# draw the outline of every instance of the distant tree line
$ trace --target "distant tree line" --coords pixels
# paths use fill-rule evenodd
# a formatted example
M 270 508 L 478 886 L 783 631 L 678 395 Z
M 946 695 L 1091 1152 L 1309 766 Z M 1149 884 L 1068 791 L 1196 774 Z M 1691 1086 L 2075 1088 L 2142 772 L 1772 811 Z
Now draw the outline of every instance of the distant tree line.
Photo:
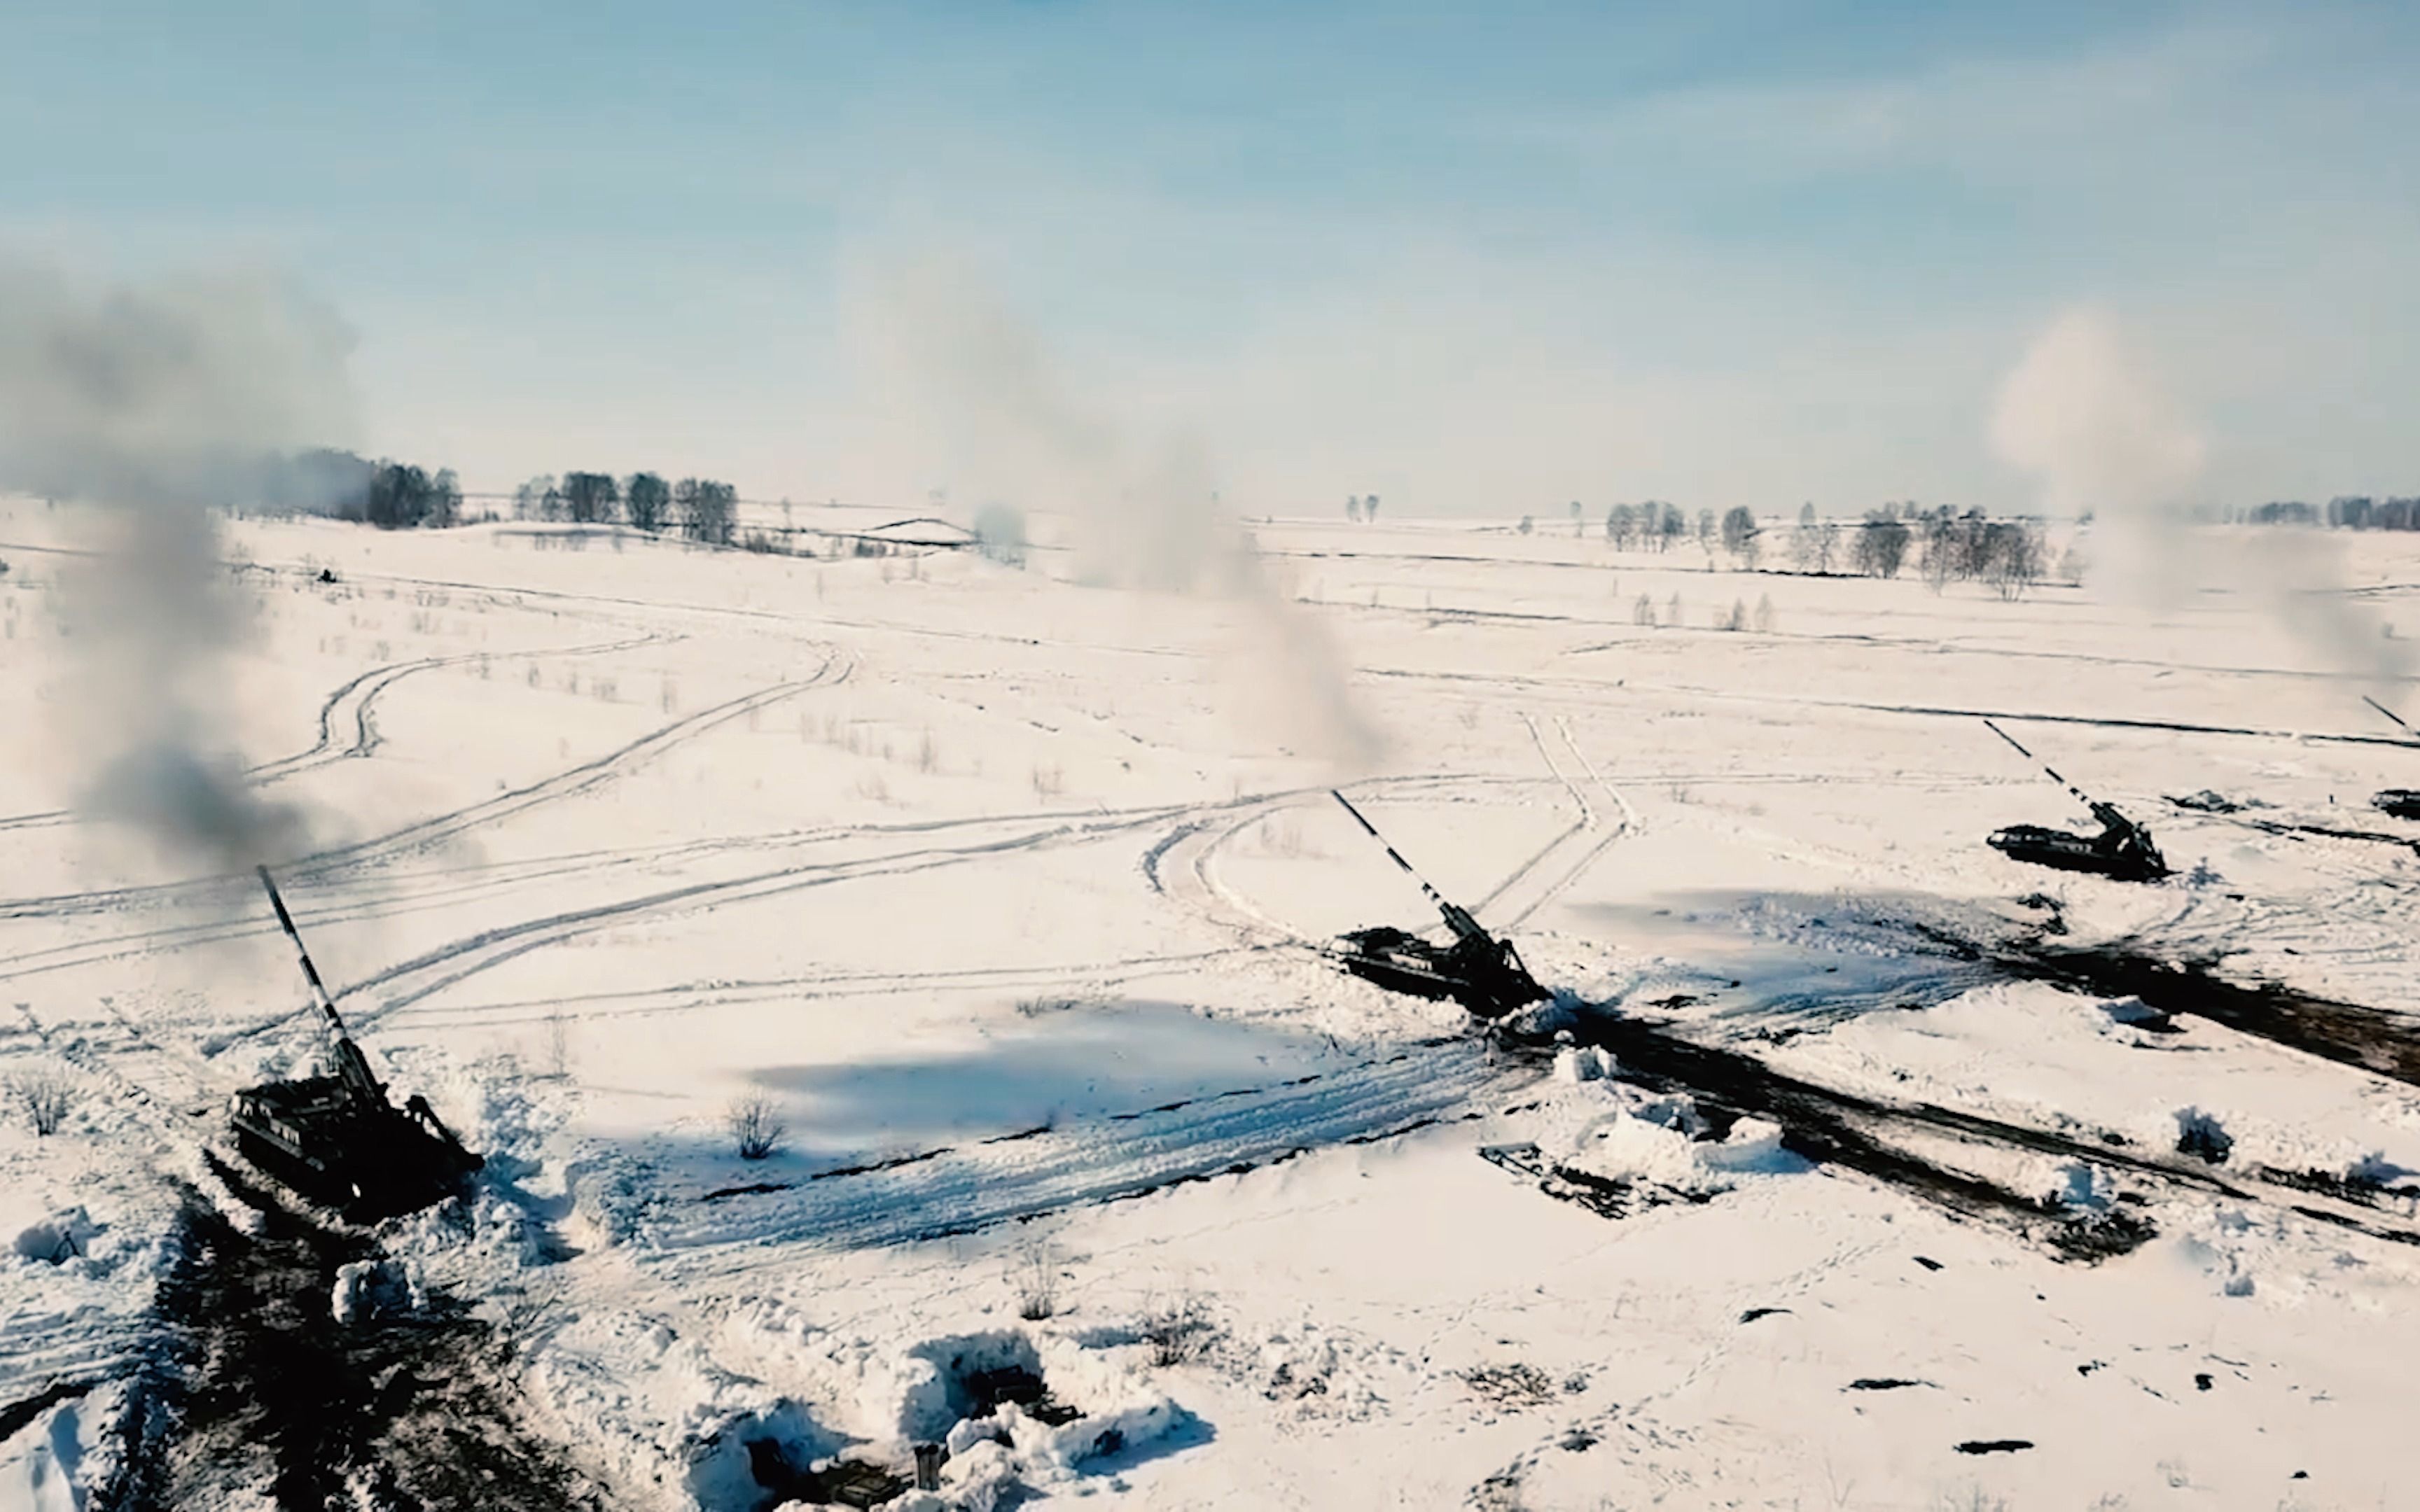
M 238 465 L 224 484 L 228 498 L 251 498 L 268 512 L 316 515 L 389 529 L 444 528 L 466 522 L 463 493 L 455 471 L 385 459 L 371 460 L 348 451 L 319 449 Z M 710 479 L 687 478 L 675 483 L 645 471 L 621 479 L 602 471 L 575 471 L 532 478 L 513 491 L 514 518 L 587 524 L 625 524 L 647 533 L 675 532 L 702 544 L 733 545 L 737 537 L 737 494 L 733 485 Z M 770 537 L 751 537 L 750 546 L 770 550 Z
M 572 471 L 561 476 L 541 475 L 522 483 L 513 493 L 513 509 L 516 519 L 594 524 L 625 523 L 647 534 L 675 531 L 691 540 L 713 545 L 733 545 L 737 532 L 737 493 L 731 484 L 690 477 L 674 484 L 653 472 L 636 472 L 619 482 L 608 472 Z
M 1693 532 L 1690 516 L 1678 505 L 1652 500 L 1635 504 L 1617 503 L 1610 507 L 1605 521 L 1605 537 L 1618 549 L 1629 550 L 1635 545 L 1641 549 L 1664 552 L 1690 538 Z M 1697 516 L 1694 535 L 1702 547 L 1711 539 L 1715 526 L 1712 510 L 1700 510 Z M 1582 507 L 1575 501 L 1571 507 L 1576 526 Z
M 1952 580 L 1981 580 L 2007 597 L 2014 597 L 2046 576 L 2047 535 L 2041 520 L 1992 518 L 1979 510 L 1923 506 L 1909 501 L 1884 503 L 1852 526 L 1818 516 L 1811 502 L 1804 505 L 1785 537 L 1791 566 L 1803 574 L 1830 576 L 1843 571 L 1881 579 L 1896 578 L 1914 553 L 1920 574 L 1936 589 Z M 1613 504 L 1604 519 L 1604 537 L 1617 549 L 1666 550 L 1693 537 L 1711 559 L 1718 547 L 1741 571 L 1761 571 L 1770 537 L 1776 536 L 1747 505 L 1733 506 L 1720 516 L 1702 508 L 1694 515 L 1661 501 Z M 1581 506 L 1571 506 L 1576 523 Z
M 2300 501 L 2272 501 L 2242 512 L 2242 522 L 2265 525 L 2322 525 L 2334 529 L 2397 531 L 2420 531 L 2420 498 L 2397 496 L 2378 501 L 2366 496 L 2338 496 L 2320 507 Z
M 372 461 L 347 451 L 320 449 L 274 459 L 265 465 L 258 495 L 262 506 L 273 511 L 312 514 L 389 529 L 453 526 L 462 520 L 463 495 L 455 472 L 447 468 L 431 472 L 419 466 L 387 459 Z
M 2047 535 L 2041 521 L 2030 519 L 1993 519 L 1975 508 L 1961 514 L 1946 504 L 1917 517 L 1916 529 L 1920 540 L 1919 571 L 1925 581 L 1937 590 L 1951 580 L 1982 580 L 2005 598 L 2013 599 L 2041 579 L 2046 572 Z

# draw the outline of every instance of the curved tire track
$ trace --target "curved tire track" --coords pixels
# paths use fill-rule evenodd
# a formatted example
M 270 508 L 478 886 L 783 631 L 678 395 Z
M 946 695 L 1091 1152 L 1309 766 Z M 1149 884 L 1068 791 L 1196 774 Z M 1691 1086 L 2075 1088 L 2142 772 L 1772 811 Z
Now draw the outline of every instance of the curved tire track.
M 884 1247 L 970 1232 L 1069 1208 L 1111 1202 L 1223 1174 L 1241 1174 L 1319 1148 L 1380 1140 L 1464 1116 L 1477 1099 L 1535 1080 L 1531 1068 L 1495 1065 L 1476 1041 L 1456 1039 L 1331 1072 L 936 1150 L 876 1166 L 808 1179 L 792 1187 L 658 1210 L 642 1221 L 647 1242 L 670 1252 L 717 1246 L 805 1245 L 826 1249 Z

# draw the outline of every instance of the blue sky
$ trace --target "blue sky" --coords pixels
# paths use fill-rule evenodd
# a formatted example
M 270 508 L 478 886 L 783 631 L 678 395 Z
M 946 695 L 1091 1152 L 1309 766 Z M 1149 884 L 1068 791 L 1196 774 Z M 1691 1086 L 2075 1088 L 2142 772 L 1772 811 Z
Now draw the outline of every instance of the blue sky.
M 992 487 L 876 351 L 896 269 L 940 266 L 1028 327 L 1076 403 L 1125 436 L 1196 439 L 1228 494 L 1249 511 L 1323 508 L 1374 488 L 1404 511 L 1503 514 L 1656 496 L 1696 504 L 1854 509 L 1887 497 L 2022 505 L 2034 489 L 1985 443 L 1993 392 L 2035 333 L 2078 304 L 2105 311 L 2209 434 L 2208 496 L 2223 500 L 2420 488 L 2420 8 L 1722 4 L 1664 8 L 1570 5 L 627 4 L 0 4 L 0 244 L 126 275 L 198 264 L 290 270 L 353 324 L 364 446 L 458 467 L 475 486 L 576 466 L 720 473 L 752 495 L 909 500 Z

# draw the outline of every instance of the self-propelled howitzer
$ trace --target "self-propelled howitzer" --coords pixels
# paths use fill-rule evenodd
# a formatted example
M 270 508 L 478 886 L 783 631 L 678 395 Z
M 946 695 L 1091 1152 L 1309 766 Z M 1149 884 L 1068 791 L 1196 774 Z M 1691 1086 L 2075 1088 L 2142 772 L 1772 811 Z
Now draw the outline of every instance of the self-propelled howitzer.
M 2420 790 L 2384 789 L 2374 795 L 2371 800 L 2372 806 L 2392 817 L 2406 819 L 2420 819 Z M 2374 699 L 2364 694 L 2364 701 L 2408 733 L 2420 737 L 2420 731 L 2416 731 L 2406 721 Z
M 2086 808 L 2102 827 L 2100 835 L 2086 835 L 2032 825 L 2009 825 L 1989 835 L 1987 843 L 2014 859 L 2062 870 L 2094 872 L 2127 881 L 2156 881 L 2171 873 L 2148 829 L 2125 816 L 2111 805 L 2094 799 L 2044 763 L 2040 768 Z M 2029 760 L 2040 760 L 1988 717 L 1985 726 Z
M 416 1094 L 396 1109 L 347 1030 L 271 874 L 263 866 L 257 870 L 278 921 L 295 949 L 313 1000 L 331 1035 L 333 1074 L 267 1083 L 233 1094 L 228 1112 L 238 1149 L 259 1170 L 312 1200 L 363 1217 L 411 1211 L 444 1199 L 485 1163 L 458 1141 L 424 1098 Z
M 1341 793 L 1330 791 L 1335 799 L 1416 884 L 1441 917 L 1453 940 L 1443 948 L 1417 934 L 1390 926 L 1374 926 L 1343 934 L 1332 955 L 1345 969 L 1387 989 L 1432 999 L 1452 998 L 1480 1018 L 1499 1019 L 1549 995 L 1529 974 L 1512 942 L 1490 935 L 1469 913 L 1434 888 Z

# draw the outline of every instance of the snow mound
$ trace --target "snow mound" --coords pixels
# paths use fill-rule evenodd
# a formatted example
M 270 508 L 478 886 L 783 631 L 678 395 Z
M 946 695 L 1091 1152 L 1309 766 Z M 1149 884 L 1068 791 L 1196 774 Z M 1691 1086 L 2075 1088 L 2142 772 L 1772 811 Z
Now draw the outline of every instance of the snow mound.
M 698 1346 L 666 1325 L 633 1313 L 581 1317 L 531 1348 L 527 1379 L 534 1402 L 569 1438 L 602 1457 L 615 1485 L 654 1489 L 662 1501 L 708 1512 L 753 1512 L 774 1499 L 755 1472 L 760 1456 L 795 1471 L 830 1458 L 848 1441 L 818 1423 L 799 1399 L 723 1367 Z
M 1598 1076 L 1560 1087 L 1546 1110 L 1546 1127 L 1537 1141 L 1542 1155 L 1558 1166 L 1609 1180 L 1644 1182 L 1696 1196 L 1728 1190 L 1742 1176 L 1792 1174 L 1807 1168 L 1805 1161 L 1782 1148 L 1780 1126 L 1767 1119 L 1741 1117 L 1720 1137 L 1690 1095 L 1654 1093 Z
M 483 1184 L 465 1202 L 427 1209 L 391 1222 L 383 1231 L 388 1252 L 411 1260 L 449 1285 L 467 1280 L 504 1281 L 522 1271 L 555 1261 L 562 1250 L 543 1223 L 513 1198 Z
M 2117 1198 L 2117 1187 L 2108 1172 L 2085 1161 L 2044 1160 L 2039 1163 L 2032 1174 L 2029 1194 L 2040 1200 L 2046 1209 L 2085 1213 L 2106 1212 Z
M 415 1268 L 390 1260 L 359 1260 L 340 1265 L 332 1288 L 331 1311 L 334 1320 L 341 1325 L 423 1308 L 428 1298 Z
M 1559 1082 L 1570 1083 L 1602 1080 L 1613 1074 L 1617 1066 L 1611 1054 L 1600 1047 L 1565 1045 L 1558 1051 L 1553 1069 L 1554 1077 Z
M 824 1406 L 870 1459 L 905 1464 L 916 1442 L 939 1443 L 950 1452 L 942 1485 L 953 1506 L 985 1508 L 1015 1486 L 1037 1489 L 1078 1479 L 1086 1463 L 1156 1441 L 1184 1420 L 1179 1408 L 1122 1357 L 1085 1348 L 1076 1339 L 1041 1329 L 988 1329 L 930 1337 L 903 1346 L 827 1333 L 781 1302 L 758 1301 L 728 1314 L 718 1337 L 725 1359 Z
M 13 1253 L 23 1258 L 57 1265 L 86 1255 L 99 1229 L 80 1205 L 29 1219 L 14 1217 L 6 1227 L 15 1230 L 12 1240 Z

